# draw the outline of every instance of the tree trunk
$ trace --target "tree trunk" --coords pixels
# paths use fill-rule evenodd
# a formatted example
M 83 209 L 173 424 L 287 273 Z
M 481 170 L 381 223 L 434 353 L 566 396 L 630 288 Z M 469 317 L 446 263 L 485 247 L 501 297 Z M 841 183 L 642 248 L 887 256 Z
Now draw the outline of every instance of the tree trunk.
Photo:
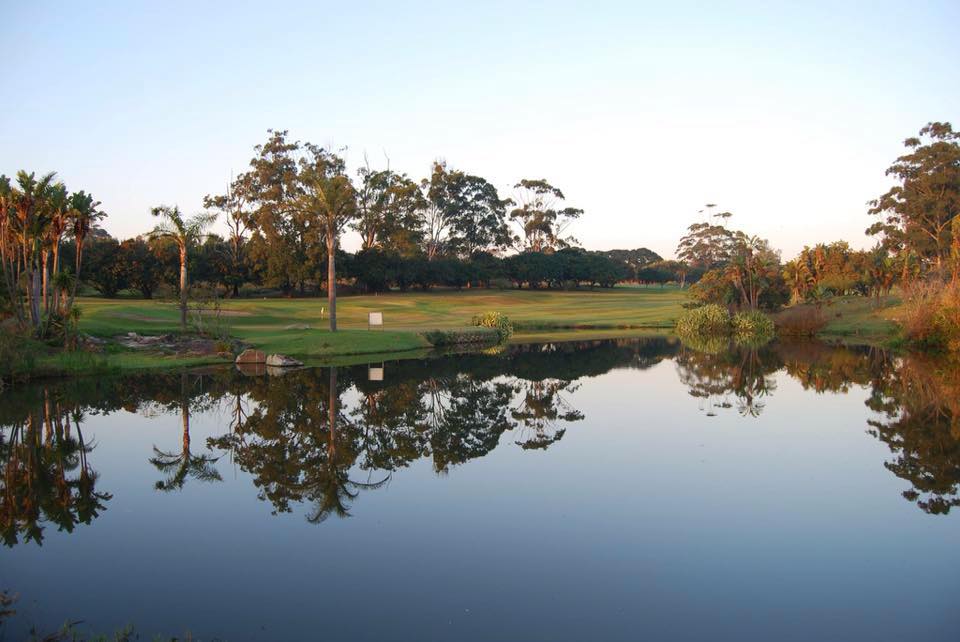
M 181 410 L 182 438 L 182 453 L 184 458 L 189 457 L 190 447 L 190 411 L 189 406 L 188 383 L 187 374 L 181 375 L 181 396 L 180 400 Z
M 60 245 L 59 241 L 53 246 L 53 255 L 52 274 L 55 280 L 59 272 L 59 263 Z M 55 309 L 60 313 L 62 306 L 60 302 L 60 287 L 54 282 L 53 300 Z
M 42 299 L 43 303 L 42 308 L 44 313 L 49 314 L 49 251 L 44 249 L 41 253 L 42 277 Z
M 328 294 L 328 300 L 330 329 L 333 333 L 337 330 L 336 309 L 336 287 L 335 264 L 335 240 L 332 231 L 328 229 L 327 234 L 327 242 L 328 264 L 327 268 Z
M 80 236 L 75 239 L 76 254 L 75 261 L 75 270 L 74 279 L 71 288 L 71 292 L 68 305 L 66 307 L 65 312 L 73 306 L 80 280 L 81 268 L 82 264 L 83 246 L 85 236 Z
M 187 326 L 187 255 L 185 247 L 180 250 L 180 323 L 182 332 L 186 332 Z
M 30 274 L 30 288 L 31 298 L 30 302 L 31 320 L 33 326 L 36 333 L 39 333 L 40 327 L 40 308 L 41 280 L 40 271 L 34 265 Z
M 337 370 L 336 366 L 331 366 L 329 372 L 328 420 L 329 439 L 328 444 L 328 462 L 332 465 L 336 452 L 336 429 L 337 407 L 338 396 L 337 395 Z

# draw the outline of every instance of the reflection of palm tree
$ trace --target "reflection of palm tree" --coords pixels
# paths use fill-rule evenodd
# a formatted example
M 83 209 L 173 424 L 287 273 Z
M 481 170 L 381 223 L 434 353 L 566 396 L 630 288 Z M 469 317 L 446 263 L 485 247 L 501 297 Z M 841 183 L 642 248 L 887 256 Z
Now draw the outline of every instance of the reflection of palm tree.
M 182 374 L 181 379 L 181 397 L 180 404 L 182 427 L 182 447 L 179 453 L 161 451 L 154 445 L 154 456 L 148 460 L 159 470 L 167 475 L 166 480 L 157 481 L 155 485 L 156 489 L 164 491 L 181 490 L 189 477 L 201 481 L 220 481 L 222 477 L 213 465 L 219 458 L 203 455 L 195 455 L 191 452 L 190 443 L 190 407 L 187 386 L 187 374 Z
M 0 480 L 0 533 L 6 545 L 13 546 L 20 538 L 42 544 L 44 521 L 53 522 L 61 531 L 72 532 L 78 523 L 88 523 L 97 516 L 112 495 L 95 491 L 97 476 L 87 463 L 87 455 L 94 447 L 85 441 L 80 427 L 82 412 L 65 410 L 59 401 L 54 401 L 44 388 L 42 404 L 37 412 L 28 412 L 24 418 L 13 423 L 8 441 L 0 438 L 0 457 L 3 461 L 3 474 Z M 71 413 L 78 438 L 71 437 Z
M 727 400 L 730 393 L 736 397 L 738 410 L 742 416 L 758 417 L 766 406 L 762 400 L 776 389 L 776 381 L 768 375 L 780 368 L 780 361 L 773 352 L 755 347 L 740 347 L 718 353 L 702 352 L 685 348 L 676 356 L 676 366 L 680 380 L 689 387 L 689 394 L 701 400 L 701 408 L 706 410 L 708 416 L 715 416 L 714 408 L 729 408 L 733 405 Z

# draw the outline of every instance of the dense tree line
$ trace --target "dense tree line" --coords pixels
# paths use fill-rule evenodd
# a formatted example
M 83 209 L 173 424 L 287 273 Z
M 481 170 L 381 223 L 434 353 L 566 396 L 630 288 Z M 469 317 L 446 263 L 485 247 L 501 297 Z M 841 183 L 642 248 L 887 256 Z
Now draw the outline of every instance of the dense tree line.
M 503 257 L 487 252 L 476 252 L 468 258 L 449 256 L 430 260 L 424 255 L 406 256 L 398 252 L 372 248 L 352 253 L 337 251 L 336 258 L 338 281 L 351 285 L 358 292 L 372 293 L 392 290 L 424 290 L 436 287 L 458 288 L 477 287 L 520 288 L 548 288 L 611 287 L 618 282 L 634 278 L 629 266 L 602 253 L 568 247 L 553 253 L 523 252 Z M 180 294 L 179 249 L 167 239 L 151 239 L 139 237 L 121 242 L 109 237 L 90 242 L 86 251 L 91 271 L 87 280 L 103 296 L 114 297 L 124 290 L 132 290 L 149 300 L 162 286 Z M 190 247 L 187 254 L 191 281 L 217 288 L 227 294 L 244 285 L 267 287 L 255 264 L 247 266 L 244 279 L 238 279 L 230 259 L 230 242 L 211 234 L 205 240 Z M 316 293 L 322 283 L 306 280 L 302 294 Z M 74 248 L 68 245 L 67 252 L 72 254 Z
M 335 328 L 336 283 L 351 285 L 360 292 L 455 287 L 575 288 L 585 286 L 609 287 L 620 281 L 689 286 L 695 300 L 748 309 L 775 309 L 788 303 L 819 302 L 831 296 L 854 294 L 879 298 L 898 284 L 908 289 L 920 283 L 960 286 L 960 137 L 948 123 L 931 123 L 905 142 L 908 149 L 887 171 L 898 183 L 871 204 L 870 213 L 881 219 L 866 231 L 880 238 L 875 248 L 860 252 L 842 241 L 808 247 L 786 264 L 766 240 L 730 227 L 731 213 L 709 203 L 678 243 L 675 260 L 666 260 L 645 248 L 591 252 L 580 249 L 567 230 L 584 212 L 568 205 L 563 192 L 543 179 L 522 179 L 504 196 L 487 180 L 438 160 L 421 181 L 392 169 L 363 166 L 351 176 L 339 151 L 291 140 L 286 131 L 270 131 L 266 142 L 255 147 L 248 169 L 234 178 L 224 194 L 206 196 L 202 215 L 184 216 L 176 206 L 157 206 L 153 211 L 163 223 L 145 235 L 120 242 L 98 233 L 99 204 L 85 192 L 69 193 L 53 174 L 39 178 L 21 171 L 15 181 L 0 176 L 0 255 L 2 259 L 4 308 L 39 337 L 65 324 L 81 279 L 107 297 L 132 289 L 149 299 L 162 286 L 177 292 L 184 312 L 189 282 L 204 283 L 237 297 L 248 284 L 289 295 L 327 292 L 331 305 L 331 328 Z M 339 243 L 345 230 L 355 230 L 362 242 L 357 253 L 345 253 Z M 215 215 L 226 221 L 226 237 L 206 233 Z

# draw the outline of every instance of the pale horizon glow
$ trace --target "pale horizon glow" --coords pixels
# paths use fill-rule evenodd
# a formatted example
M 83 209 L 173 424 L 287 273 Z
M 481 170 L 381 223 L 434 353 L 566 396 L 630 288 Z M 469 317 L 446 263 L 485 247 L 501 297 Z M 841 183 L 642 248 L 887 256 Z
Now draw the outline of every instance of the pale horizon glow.
M 902 141 L 933 119 L 960 125 L 960 84 L 958 80 L 960 3 L 946 1 L 921 3 L 729 3 L 722 7 L 685 3 L 526 4 L 486 3 L 481 6 L 360 3 L 350 6 L 278 1 L 258 7 L 236 3 L 7 3 L 0 29 L 0 51 L 10 70 L 0 103 L 0 173 L 56 171 L 69 189 L 91 191 L 110 215 L 103 227 L 118 239 L 142 234 L 154 226 L 149 207 L 164 203 L 199 212 L 204 194 L 223 193 L 231 176 L 243 171 L 268 128 L 289 130 L 292 138 L 348 148 L 347 161 L 355 171 L 367 154 L 373 167 L 387 163 L 419 181 L 436 158 L 492 181 L 505 197 L 522 178 L 546 178 L 586 213 L 570 230 L 588 250 L 646 247 L 671 258 L 678 239 L 708 201 L 734 213 L 729 226 L 769 239 L 789 259 L 805 245 L 844 239 L 857 248 L 869 247 L 867 203 L 890 187 L 884 171 L 903 150 Z M 351 233 L 343 245 L 355 250 L 359 240 Z

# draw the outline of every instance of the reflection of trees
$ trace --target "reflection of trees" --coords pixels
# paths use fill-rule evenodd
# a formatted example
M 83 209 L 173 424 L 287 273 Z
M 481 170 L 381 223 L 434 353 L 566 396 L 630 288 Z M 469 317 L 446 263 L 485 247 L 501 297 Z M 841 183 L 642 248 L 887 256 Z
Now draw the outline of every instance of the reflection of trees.
M 893 460 L 884 464 L 887 469 L 913 485 L 902 495 L 930 514 L 946 514 L 954 507 L 960 506 L 960 367 L 955 363 L 945 363 L 918 356 L 907 356 L 876 386 L 868 404 L 885 418 L 868 421 L 871 428 L 868 432 L 886 444 L 894 456 Z
M 573 393 L 579 388 L 579 384 L 559 379 L 548 379 L 539 381 L 530 381 L 516 380 L 514 390 L 518 395 L 518 402 L 513 407 L 511 415 L 520 427 L 521 433 L 520 438 L 516 443 L 525 449 L 545 449 L 562 438 L 566 430 L 558 422 L 565 423 L 582 420 L 584 415 L 570 404 L 564 393 Z
M 258 405 L 232 433 L 210 441 L 216 447 L 233 449 L 236 463 L 253 476 L 261 498 L 270 502 L 276 512 L 291 512 L 293 503 L 312 503 L 313 508 L 308 518 L 311 522 L 323 522 L 329 515 L 348 516 L 350 504 L 360 489 L 381 487 L 386 481 L 386 477 L 377 482 L 357 481 L 350 474 L 359 454 L 360 436 L 356 426 L 341 412 L 339 399 L 342 391 L 335 368 L 329 368 L 327 378 L 318 375 L 318 371 L 301 371 L 274 378 L 254 380 L 251 395 Z
M 13 421 L 4 421 L 4 430 L 0 432 L 0 459 L 3 465 L 3 477 L 0 481 L 0 532 L 6 545 L 13 546 L 21 539 L 42 545 L 44 522 L 56 524 L 58 530 L 72 532 L 77 524 L 89 524 L 104 508 L 111 494 L 96 491 L 97 476 L 88 463 L 87 456 L 94 446 L 84 439 L 82 429 L 83 413 L 52 397 L 47 388 L 36 388 L 33 407 Z
M 738 411 L 743 416 L 759 417 L 765 406 L 763 399 L 776 390 L 776 383 L 771 375 L 780 368 L 780 362 L 775 353 L 765 348 L 738 346 L 719 352 L 705 352 L 684 348 L 677 355 L 675 361 L 679 378 L 689 389 L 689 394 L 701 401 L 701 407 L 708 416 L 715 416 L 715 409 L 732 407 L 730 396 L 735 396 Z
M 191 401 L 189 375 L 185 373 L 180 375 L 180 386 L 179 407 L 182 429 L 181 452 L 164 452 L 153 446 L 154 456 L 148 460 L 153 466 L 166 475 L 166 479 L 157 481 L 155 486 L 159 491 L 181 490 L 188 479 L 195 479 L 199 481 L 221 481 L 221 476 L 214 466 L 217 458 L 207 455 L 196 455 L 191 450 L 190 427 Z
M 762 398 L 774 391 L 774 381 L 769 375 L 781 368 L 805 388 L 817 392 L 847 393 L 855 386 L 868 387 L 871 392 L 866 404 L 882 418 L 868 420 L 868 433 L 884 442 L 894 455 L 894 459 L 884 464 L 887 469 L 913 486 L 902 494 L 929 514 L 944 514 L 960 504 L 960 365 L 915 355 L 894 358 L 889 352 L 875 348 L 834 347 L 814 342 L 783 343 L 762 350 L 737 349 L 707 353 L 684 348 L 676 357 L 679 378 L 689 387 L 691 395 L 703 401 L 709 415 L 717 408 L 730 407 L 729 394 L 736 396 L 741 414 L 756 416 L 763 408 Z

